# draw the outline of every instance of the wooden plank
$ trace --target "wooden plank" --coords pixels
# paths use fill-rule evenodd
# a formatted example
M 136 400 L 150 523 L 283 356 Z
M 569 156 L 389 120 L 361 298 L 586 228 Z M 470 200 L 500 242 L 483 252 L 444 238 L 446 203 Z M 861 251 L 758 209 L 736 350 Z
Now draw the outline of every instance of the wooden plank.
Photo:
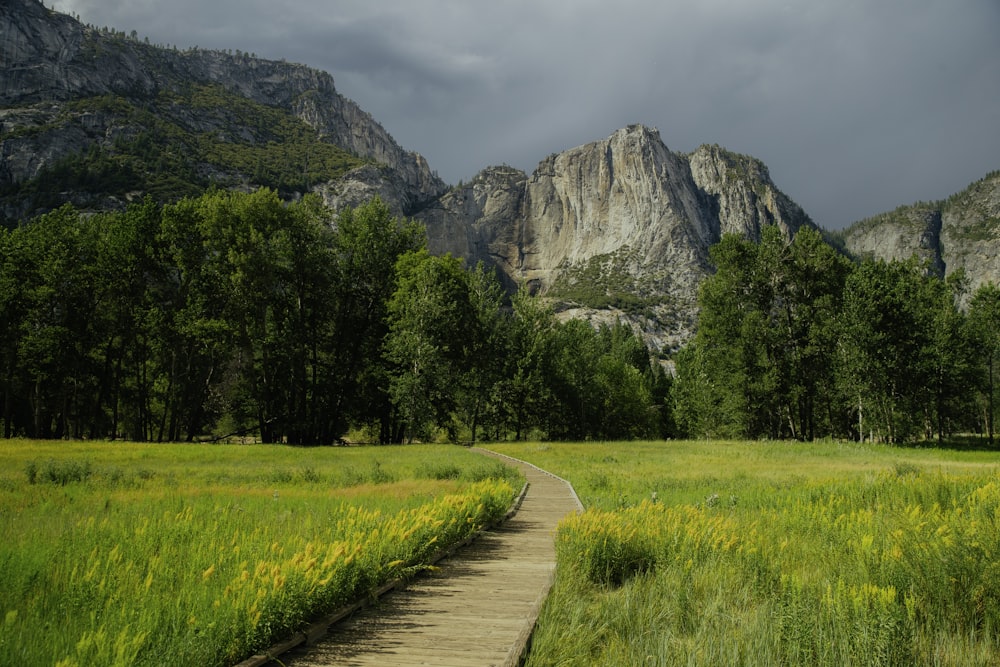
M 488 532 L 439 563 L 436 571 L 427 573 L 333 626 L 320 640 L 295 648 L 279 657 L 286 667 L 313 667 L 329 665 L 408 667 L 423 665 L 470 667 L 481 665 L 516 665 L 523 658 L 542 603 L 552 583 L 555 567 L 555 529 L 561 518 L 582 508 L 570 484 L 530 465 L 512 460 L 528 478 L 528 490 L 517 512 L 502 525 Z

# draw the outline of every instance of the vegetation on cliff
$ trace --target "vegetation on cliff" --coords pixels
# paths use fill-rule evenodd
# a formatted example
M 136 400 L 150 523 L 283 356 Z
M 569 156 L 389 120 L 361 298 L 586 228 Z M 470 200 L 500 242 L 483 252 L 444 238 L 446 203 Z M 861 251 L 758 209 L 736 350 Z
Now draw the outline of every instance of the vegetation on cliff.
M 92 135 L 81 152 L 74 152 L 44 167 L 28 181 L 0 185 L 0 206 L 30 214 L 52 210 L 69 200 L 84 208 L 121 208 L 127 200 L 149 196 L 161 204 L 199 195 L 209 187 L 272 188 L 286 197 L 308 191 L 314 185 L 335 179 L 366 161 L 320 138 L 316 130 L 283 109 L 267 106 L 228 91 L 220 85 L 192 85 L 178 91 L 161 91 L 155 98 L 137 102 L 114 93 L 75 101 L 64 106 L 48 124 L 22 127 L 5 139 L 63 133 Z

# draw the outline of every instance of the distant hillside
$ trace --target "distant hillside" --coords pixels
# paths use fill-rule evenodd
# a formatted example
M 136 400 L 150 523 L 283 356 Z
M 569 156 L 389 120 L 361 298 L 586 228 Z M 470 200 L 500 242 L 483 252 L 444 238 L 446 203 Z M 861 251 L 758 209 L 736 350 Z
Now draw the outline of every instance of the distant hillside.
M 856 223 L 840 234 L 846 250 L 857 258 L 906 259 L 914 255 L 921 257 L 940 275 L 946 275 L 960 269 L 964 270 L 969 281 L 969 294 L 986 282 L 1000 283 L 1000 171 L 994 171 L 944 201 L 915 203 Z
M 44 7 L 38 0 L 7 0 L 0 8 L 0 56 L 5 70 L 0 85 L 0 214 L 9 222 L 33 216 L 69 201 L 83 208 L 119 208 L 123 202 L 147 193 L 164 202 L 200 192 L 210 185 L 246 189 L 267 185 L 290 197 L 316 189 L 336 204 L 345 174 L 358 169 L 370 189 L 390 189 L 409 211 L 446 189 L 419 155 L 404 151 L 371 116 L 337 93 L 331 76 L 304 66 L 256 58 L 248 54 L 190 49 L 183 51 L 155 46 L 123 32 L 95 29 Z M 374 163 L 390 167 L 373 181 L 365 166 Z

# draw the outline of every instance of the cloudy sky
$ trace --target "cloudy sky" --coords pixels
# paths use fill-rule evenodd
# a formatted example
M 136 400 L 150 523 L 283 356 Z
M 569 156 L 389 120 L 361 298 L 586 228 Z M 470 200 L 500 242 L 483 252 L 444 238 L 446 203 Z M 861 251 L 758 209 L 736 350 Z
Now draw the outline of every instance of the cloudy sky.
M 778 187 L 804 207 L 818 224 L 832 229 L 903 204 L 946 197 L 1000 166 L 1000 0 L 301 0 L 46 0 L 46 4 L 79 16 L 86 23 L 137 32 L 155 43 L 248 51 L 262 57 L 300 62 L 332 73 L 339 91 L 368 111 L 406 148 L 421 153 L 448 183 L 468 180 L 486 165 L 505 163 L 531 172 L 545 155 L 603 138 L 632 122 L 657 127 L 669 148 L 687 152 L 706 142 L 763 159 Z

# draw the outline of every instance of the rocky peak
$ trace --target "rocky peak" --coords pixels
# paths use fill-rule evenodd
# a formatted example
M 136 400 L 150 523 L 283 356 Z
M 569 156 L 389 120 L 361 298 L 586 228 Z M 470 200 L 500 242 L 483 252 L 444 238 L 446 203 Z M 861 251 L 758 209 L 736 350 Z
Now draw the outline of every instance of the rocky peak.
M 734 233 L 756 241 L 760 240 L 760 231 L 764 226 L 776 224 L 788 235 L 792 235 L 807 217 L 801 208 L 777 189 L 771 179 L 766 165 L 754 158 L 730 152 L 716 145 L 702 145 L 688 157 L 694 182 L 710 199 L 720 221 L 719 234 Z
M 451 190 L 418 216 L 427 225 L 429 245 L 434 252 L 446 252 L 495 265 L 509 284 L 523 284 L 554 299 L 575 316 L 600 319 L 619 314 L 648 333 L 647 340 L 658 347 L 673 347 L 687 338 L 693 326 L 697 284 L 711 270 L 707 250 L 727 230 L 758 239 L 762 225 L 780 224 L 789 235 L 810 219 L 772 184 L 765 168 L 759 161 L 707 146 L 689 156 L 669 151 L 656 129 L 635 124 L 612 133 L 608 138 L 546 157 L 530 176 L 509 168 L 484 169 L 469 184 Z
M 624 246 L 669 252 L 676 247 L 663 235 L 673 232 L 675 222 L 683 221 L 686 231 L 702 232 L 704 201 L 692 182 L 689 166 L 682 156 L 670 152 L 660 139 L 656 130 L 637 125 L 619 130 L 606 139 L 566 151 L 543 161 L 529 180 L 526 197 L 524 240 L 525 254 L 535 260 L 524 265 L 525 276 L 551 286 L 558 266 L 585 261 L 591 257 L 615 252 Z
M 94 96 L 121 90 L 150 94 L 155 88 L 155 81 L 149 72 L 145 72 L 136 49 L 122 50 L 101 48 L 106 36 L 97 30 L 84 26 L 74 19 L 44 7 L 38 0 L 6 0 L 0 7 L 0 33 L 5 37 L 0 43 L 0 51 L 6 72 L 0 83 L 0 107 L 24 106 L 38 102 L 65 101 L 78 97 Z

